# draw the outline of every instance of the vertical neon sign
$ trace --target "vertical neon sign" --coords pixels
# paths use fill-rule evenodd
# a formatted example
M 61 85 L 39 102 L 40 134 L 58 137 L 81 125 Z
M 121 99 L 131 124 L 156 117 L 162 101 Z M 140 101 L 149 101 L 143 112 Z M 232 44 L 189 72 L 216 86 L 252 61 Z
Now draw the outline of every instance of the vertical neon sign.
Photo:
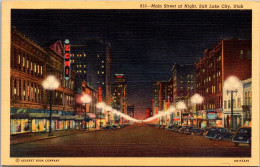
M 70 77 L 70 47 L 69 40 L 67 39 L 65 39 L 64 50 L 64 76 L 67 81 Z

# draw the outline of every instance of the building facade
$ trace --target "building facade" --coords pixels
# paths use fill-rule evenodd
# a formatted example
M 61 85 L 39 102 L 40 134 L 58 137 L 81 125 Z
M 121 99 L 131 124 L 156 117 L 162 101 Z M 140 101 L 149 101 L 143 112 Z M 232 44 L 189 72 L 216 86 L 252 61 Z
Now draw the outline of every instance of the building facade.
M 159 81 L 153 85 L 153 90 L 152 111 L 153 115 L 159 114 L 161 112 L 165 112 L 170 106 L 173 102 L 172 93 L 173 95 L 172 86 L 172 79 L 168 80 L 170 81 Z M 161 124 L 165 124 L 169 123 L 170 119 L 170 116 L 164 116 L 159 119 L 158 118 L 158 123 Z
M 72 71 L 70 80 L 64 80 L 63 64 L 64 60 L 63 55 L 63 46 L 59 40 L 48 48 L 44 49 L 26 37 L 14 28 L 11 28 L 11 71 L 10 84 L 11 120 L 11 134 L 30 132 L 39 132 L 48 131 L 49 125 L 49 103 L 50 97 L 48 91 L 43 89 L 42 82 L 48 75 L 55 75 L 60 82 L 61 86 L 53 92 L 53 109 L 52 129 L 57 130 L 72 128 L 75 126 L 75 88 L 76 74 Z
M 81 90 L 81 84 L 84 80 L 85 81 L 91 86 L 95 89 L 101 91 L 101 96 L 100 101 L 110 104 L 111 87 L 110 78 L 111 78 L 110 73 L 111 73 L 110 66 L 111 61 L 110 54 L 110 47 L 109 43 L 98 42 L 98 46 L 97 44 L 93 46 L 83 45 L 71 45 L 71 52 L 70 56 L 72 68 L 74 70 L 77 72 L 78 80 L 77 86 L 78 92 L 79 94 Z
M 194 119 L 193 115 L 194 109 L 190 101 L 190 97 L 195 94 L 196 90 L 195 66 L 194 64 L 177 64 L 177 63 L 173 65 L 172 72 L 172 77 L 173 83 L 172 81 L 173 90 L 172 88 L 173 94 L 173 102 L 175 105 L 177 101 L 182 101 L 186 104 L 187 108 L 188 109 L 184 111 L 179 114 L 175 114 L 173 119 L 173 123 L 176 124 L 194 125 Z
M 199 126 L 222 126 L 222 115 L 223 113 L 225 118 L 228 114 L 228 113 L 223 112 L 223 86 L 224 82 L 228 77 L 233 75 L 237 77 L 241 80 L 251 78 L 251 41 L 247 40 L 243 40 L 233 39 L 225 40 L 223 39 L 212 49 L 205 50 L 204 55 L 205 56 L 195 63 L 196 69 L 196 90 L 204 99 L 203 104 L 197 105 L 197 109 L 201 116 L 206 114 L 206 120 L 200 117 L 199 122 Z

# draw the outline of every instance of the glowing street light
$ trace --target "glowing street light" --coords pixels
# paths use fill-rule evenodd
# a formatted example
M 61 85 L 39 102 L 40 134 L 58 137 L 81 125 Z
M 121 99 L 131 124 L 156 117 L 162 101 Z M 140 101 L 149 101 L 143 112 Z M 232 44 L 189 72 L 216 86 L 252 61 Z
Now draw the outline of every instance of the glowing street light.
M 105 103 L 101 102 L 97 104 L 96 103 L 96 107 L 100 110 L 100 131 L 101 129 L 101 114 L 103 109 L 105 109 L 106 105 Z
M 86 124 L 87 120 L 86 116 L 86 112 L 87 108 L 86 110 L 86 104 L 87 104 L 91 103 L 92 100 L 90 96 L 86 94 L 84 94 L 81 98 L 81 100 L 85 106 L 84 119 L 85 124 L 84 125 L 84 131 L 86 131 Z
M 180 113 L 181 117 L 180 115 L 181 121 L 182 123 L 182 110 L 183 110 L 187 109 L 186 104 L 182 101 L 180 101 L 176 103 L 176 108 L 181 111 L 181 115 Z
M 50 136 L 54 135 L 52 133 L 52 129 L 51 125 L 52 121 L 52 91 L 56 89 L 60 86 L 60 83 L 56 77 L 52 75 L 48 76 L 47 77 L 42 83 L 43 88 L 47 90 L 49 90 L 50 94 L 50 114 L 49 123 L 50 121 L 49 126 L 49 136 Z
M 107 118 L 108 116 L 108 122 L 110 125 L 110 117 L 109 119 L 110 115 L 109 112 L 114 110 L 112 108 L 111 106 L 106 106 L 106 108 L 105 108 L 108 113 Z
M 194 105 L 195 103 L 196 117 L 196 126 L 198 126 L 198 112 L 196 106 L 197 104 L 201 104 L 203 101 L 203 97 L 196 93 L 197 94 L 195 94 L 191 97 L 191 101 Z
M 236 77 L 235 76 L 231 76 L 225 80 L 223 88 L 227 93 L 227 96 L 230 92 L 231 94 L 231 128 L 234 128 L 233 113 L 233 93 L 237 93 L 237 92 L 242 90 L 243 88 L 241 81 Z

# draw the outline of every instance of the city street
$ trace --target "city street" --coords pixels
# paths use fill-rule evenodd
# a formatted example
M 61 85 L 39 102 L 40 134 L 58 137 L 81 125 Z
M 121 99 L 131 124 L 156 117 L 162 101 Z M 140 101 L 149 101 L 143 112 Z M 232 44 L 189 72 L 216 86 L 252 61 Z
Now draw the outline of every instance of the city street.
M 11 157 L 251 157 L 251 148 L 246 145 L 237 147 L 230 141 L 216 141 L 210 140 L 202 136 L 194 136 L 182 134 L 154 127 L 151 127 L 145 124 L 135 124 L 122 129 L 97 131 L 95 132 L 78 134 L 67 136 L 48 139 L 19 144 L 11 145 Z

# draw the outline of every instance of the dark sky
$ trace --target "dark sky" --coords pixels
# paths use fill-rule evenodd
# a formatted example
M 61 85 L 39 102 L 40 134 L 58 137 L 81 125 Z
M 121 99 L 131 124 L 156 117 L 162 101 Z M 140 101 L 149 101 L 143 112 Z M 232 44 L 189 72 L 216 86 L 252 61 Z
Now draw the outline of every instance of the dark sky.
M 227 10 L 216 11 L 212 10 L 150 10 L 12 10 L 11 17 L 11 24 L 28 37 L 41 46 L 43 46 L 50 41 L 55 39 L 59 39 L 63 41 L 68 38 L 72 44 L 85 44 L 85 38 L 98 37 L 111 44 L 111 58 L 112 62 L 111 66 L 112 74 L 119 73 L 124 73 L 128 84 L 128 104 L 134 104 L 137 115 L 141 116 L 145 111 L 145 107 L 151 107 L 152 93 L 152 86 L 156 81 L 163 80 L 168 80 L 171 76 L 171 68 L 174 63 L 193 63 L 202 57 L 205 49 L 214 47 L 221 38 L 232 38 L 251 39 L 251 33 L 252 16 L 251 11 Z

